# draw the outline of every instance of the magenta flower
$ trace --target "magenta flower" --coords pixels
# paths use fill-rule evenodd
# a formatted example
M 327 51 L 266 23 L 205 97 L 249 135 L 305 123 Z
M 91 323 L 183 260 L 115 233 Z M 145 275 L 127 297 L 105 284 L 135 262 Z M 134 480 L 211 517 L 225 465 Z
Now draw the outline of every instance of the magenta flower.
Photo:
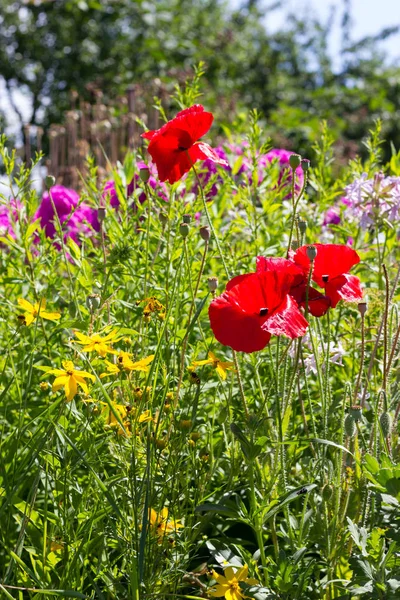
M 277 162 L 279 166 L 278 188 L 282 183 L 290 189 L 292 182 L 292 170 L 289 163 L 290 156 L 296 153 L 283 149 L 273 149 L 260 158 L 259 166 L 266 170 L 268 167 L 268 163 Z M 298 194 L 301 190 L 304 182 L 304 175 L 302 167 L 300 165 L 296 170 L 295 192 Z M 289 193 L 286 197 L 290 197 Z
M 326 212 L 324 216 L 323 224 L 324 226 L 333 225 L 331 224 L 336 225 L 340 223 L 341 221 L 340 213 L 338 208 L 336 207 L 330 207 Z
M 51 196 L 64 232 L 65 232 L 64 239 L 71 237 L 75 242 L 79 244 L 81 236 L 89 236 L 100 229 L 96 211 L 86 204 L 79 202 L 79 196 L 77 192 L 60 185 L 56 185 L 51 188 Z M 49 238 L 54 238 L 56 231 L 54 212 L 49 193 L 45 192 L 42 197 L 41 203 L 37 211 L 34 216 L 34 219 L 40 219 L 40 224 Z
M 9 235 L 15 240 L 15 235 L 13 222 L 18 221 L 18 210 L 22 207 L 19 201 L 11 198 L 9 205 L 0 205 L 0 236 L 5 236 Z
M 149 166 L 142 162 L 138 162 L 136 165 L 138 171 L 144 168 L 149 168 L 150 172 L 150 177 L 147 184 L 154 190 L 156 191 L 159 198 L 164 201 L 168 200 L 167 190 L 164 184 L 158 182 L 154 175 L 154 169 L 153 165 Z M 105 198 L 109 198 L 110 205 L 114 208 L 119 208 L 119 203 L 115 183 L 112 179 L 106 182 L 102 196 Z M 127 187 L 126 192 L 126 197 L 129 197 L 134 191 L 138 187 L 142 189 L 143 188 L 143 184 L 138 173 L 135 173 L 134 177 Z M 144 203 L 146 199 L 146 195 L 143 190 L 138 199 L 140 203 Z

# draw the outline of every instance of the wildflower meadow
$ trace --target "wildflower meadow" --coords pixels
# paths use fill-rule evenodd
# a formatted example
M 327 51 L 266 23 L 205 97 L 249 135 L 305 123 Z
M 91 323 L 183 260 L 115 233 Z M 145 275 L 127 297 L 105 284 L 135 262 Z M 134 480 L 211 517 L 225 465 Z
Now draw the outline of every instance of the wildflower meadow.
M 175 109 L 167 116 L 160 107 L 160 127 L 149 130 L 142 119 L 140 143 L 126 151 L 124 160 L 100 170 L 91 154 L 74 190 L 60 183 L 49 171 L 38 193 L 32 169 L 42 156 L 24 164 L 1 138 L 0 157 L 7 181 L 0 189 L 1 298 L 0 461 L 0 597 L 12 600 L 64 598 L 116 600 L 221 598 L 267 600 L 399 599 L 400 595 L 399 295 L 400 261 L 400 151 L 393 146 L 390 162 L 382 162 L 381 122 L 364 134 L 364 156 L 337 164 L 333 137 L 326 122 L 307 157 L 275 146 L 259 113 L 252 109 L 242 121 L 221 127 L 193 84 L 174 94 Z

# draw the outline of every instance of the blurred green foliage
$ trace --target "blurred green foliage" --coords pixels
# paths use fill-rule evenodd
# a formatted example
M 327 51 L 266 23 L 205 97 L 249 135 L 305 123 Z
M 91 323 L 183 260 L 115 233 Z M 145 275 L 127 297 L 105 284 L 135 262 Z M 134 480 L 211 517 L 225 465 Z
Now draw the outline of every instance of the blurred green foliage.
M 334 8 L 342 18 L 341 69 L 334 68 L 328 49 L 328 40 L 332 32 L 333 14 L 324 24 L 312 16 L 300 17 L 300 11 L 287 19 L 284 30 L 271 34 L 266 31 L 265 24 L 271 11 L 284 9 L 284 3 L 276 2 L 266 8 L 257 0 L 246 1 L 236 8 L 224 0 L 66 0 L 2 0 L 3 10 L 0 16 L 0 72 L 10 93 L 15 86 L 30 93 L 33 108 L 31 123 L 47 126 L 62 119 L 62 112 L 70 108 L 70 91 L 75 90 L 89 98 L 94 87 L 100 88 L 107 99 L 125 91 L 133 83 L 148 83 L 154 78 L 160 78 L 167 90 L 172 90 L 177 80 L 182 83 L 191 75 L 193 65 L 205 61 L 207 85 L 203 86 L 209 108 L 220 110 L 220 116 L 230 121 L 242 108 L 257 107 L 265 115 L 275 144 L 294 148 L 306 154 L 318 135 L 320 120 L 325 118 L 338 140 L 339 154 L 345 160 L 360 150 L 359 142 L 377 117 L 384 121 L 384 137 L 400 148 L 399 107 L 400 67 L 389 67 L 378 49 L 378 42 L 399 30 L 395 26 L 356 43 L 352 41 L 350 0 L 345 0 Z M 388 160 L 391 154 L 389 144 L 384 151 Z

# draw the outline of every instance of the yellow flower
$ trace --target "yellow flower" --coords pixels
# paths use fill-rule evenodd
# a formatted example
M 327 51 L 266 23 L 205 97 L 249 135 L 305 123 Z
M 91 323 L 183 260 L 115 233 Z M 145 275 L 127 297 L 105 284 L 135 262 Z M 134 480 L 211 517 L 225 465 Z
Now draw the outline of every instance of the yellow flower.
M 103 378 L 110 375 L 115 375 L 120 373 L 123 371 L 129 372 L 132 371 L 136 371 L 149 372 L 149 364 L 154 360 L 154 355 L 149 356 L 134 363 L 131 358 L 132 354 L 121 350 L 117 358 L 117 364 L 112 363 L 106 360 L 105 362 L 107 366 L 107 372 L 101 374 L 99 378 Z
M 73 361 L 62 361 L 63 370 L 59 369 L 51 369 L 46 372 L 49 374 L 53 374 L 57 376 L 52 385 L 52 391 L 55 392 L 64 387 L 67 401 L 71 401 L 78 392 L 78 386 L 80 386 L 87 395 L 88 393 L 88 387 L 84 378 L 88 378 L 94 381 L 95 379 L 94 375 L 84 371 L 76 370 L 72 362 Z
M 135 305 L 138 305 L 144 302 L 147 304 L 144 308 L 143 313 L 145 320 L 149 321 L 152 313 L 157 313 L 160 318 L 163 319 L 165 318 L 165 307 L 158 301 L 156 297 L 150 297 L 142 300 L 138 300 Z
M 42 299 L 40 302 L 36 302 L 33 306 L 30 302 L 20 297 L 17 301 L 19 306 L 23 308 L 25 311 L 23 318 L 26 326 L 29 326 L 34 320 L 40 316 L 41 318 L 53 321 L 60 319 L 61 314 L 56 312 L 48 312 L 45 310 L 46 306 L 46 300 Z
M 248 568 L 246 564 L 235 572 L 233 567 L 227 567 L 224 571 L 224 576 L 221 575 L 212 570 L 213 576 L 217 583 L 216 587 L 209 592 L 210 596 L 217 597 L 224 597 L 228 600 L 239 600 L 246 597 L 240 586 L 240 582 L 242 581 L 250 585 L 256 585 L 260 583 L 256 580 L 247 577 L 248 573 Z
M 119 341 L 120 338 L 117 338 L 117 331 L 112 331 L 107 335 L 105 337 L 101 337 L 98 333 L 90 336 L 81 333 L 81 332 L 74 330 L 74 334 L 79 340 L 77 343 L 84 345 L 83 351 L 87 352 L 91 352 L 96 351 L 100 356 L 105 357 L 106 353 L 111 353 L 116 354 L 116 351 L 111 348 L 107 343 L 108 342 L 113 343 Z
M 230 370 L 234 370 L 234 363 L 230 361 L 222 361 L 216 357 L 216 355 L 212 352 L 208 352 L 208 359 L 199 361 L 194 361 L 189 369 L 192 370 L 196 367 L 210 364 L 214 367 L 221 378 L 224 380 L 227 378 L 226 371 Z
M 174 533 L 179 529 L 183 528 L 183 526 L 179 520 L 168 519 L 168 508 L 164 507 L 159 513 L 152 508 L 149 509 L 149 517 L 150 527 L 151 531 L 156 534 L 159 539 L 160 544 L 166 534 Z

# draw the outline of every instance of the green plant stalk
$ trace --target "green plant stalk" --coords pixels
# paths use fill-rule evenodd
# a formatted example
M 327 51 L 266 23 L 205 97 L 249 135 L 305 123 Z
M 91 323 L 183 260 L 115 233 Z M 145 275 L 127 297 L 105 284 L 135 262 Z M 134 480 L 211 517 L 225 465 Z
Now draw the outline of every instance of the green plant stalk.
M 256 497 L 253 464 L 253 460 L 249 460 L 248 466 L 250 483 L 250 498 L 251 512 L 254 525 L 253 525 L 256 535 L 258 545 L 260 552 L 261 563 L 263 567 L 263 571 L 265 579 L 265 585 L 268 585 L 268 572 L 264 547 L 263 534 L 263 524 L 260 510 L 259 509 Z
M 295 169 L 292 169 L 292 182 L 291 193 L 293 213 L 292 214 L 291 229 L 290 229 L 288 245 L 287 250 L 287 257 L 289 254 L 291 247 L 293 236 L 294 227 L 296 218 L 296 213 L 298 205 L 304 193 L 307 184 L 308 178 L 308 173 L 306 170 L 304 173 L 304 178 L 302 187 L 299 194 L 297 198 L 295 198 L 295 180 L 296 178 Z

